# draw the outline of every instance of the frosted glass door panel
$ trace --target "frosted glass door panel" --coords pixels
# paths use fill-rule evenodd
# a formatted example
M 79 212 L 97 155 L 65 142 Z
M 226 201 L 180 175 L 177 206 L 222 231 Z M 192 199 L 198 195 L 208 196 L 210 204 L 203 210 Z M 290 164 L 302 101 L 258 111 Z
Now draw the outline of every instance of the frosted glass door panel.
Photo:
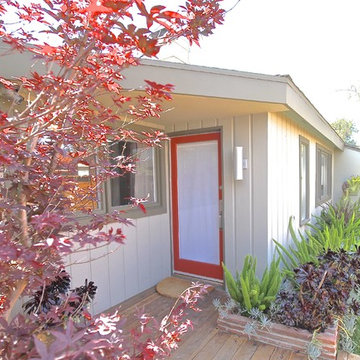
M 178 184 L 178 205 L 179 227 L 179 253 L 181 259 L 189 260 L 214 264 L 219 264 L 220 259 L 219 248 L 219 226 L 218 222 L 219 216 L 218 152 L 218 143 L 215 141 L 208 141 L 179 144 L 177 148 Z

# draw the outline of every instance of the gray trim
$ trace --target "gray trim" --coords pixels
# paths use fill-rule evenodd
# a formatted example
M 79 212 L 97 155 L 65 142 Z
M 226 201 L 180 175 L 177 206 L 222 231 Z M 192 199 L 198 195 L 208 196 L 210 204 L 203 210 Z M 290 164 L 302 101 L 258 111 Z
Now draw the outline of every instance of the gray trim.
M 166 203 L 166 190 L 165 167 L 165 157 L 166 145 L 161 148 L 154 148 L 155 152 L 155 170 L 156 188 L 157 198 L 156 202 L 146 204 L 145 202 L 146 213 L 142 212 L 139 208 L 133 208 L 130 206 L 119 206 L 113 207 L 111 204 L 111 188 L 110 181 L 106 181 L 106 187 L 105 206 L 107 213 L 116 210 L 125 211 L 124 217 L 134 219 L 149 216 L 159 215 L 167 212 L 167 208 Z
M 200 134 L 204 134 L 218 132 L 222 133 L 222 126 L 217 126 L 213 127 L 205 128 L 200 128 L 196 129 L 186 130 L 171 132 L 167 133 L 167 135 L 169 138 L 174 137 L 186 136 Z
M 309 179 L 310 179 L 309 173 L 310 167 L 310 150 L 309 152 L 310 143 L 308 139 L 300 135 L 299 136 L 299 225 L 301 226 L 307 223 L 310 219 L 310 210 L 309 212 L 310 204 L 309 205 L 310 197 L 310 183 Z M 301 145 L 305 145 L 306 147 L 306 205 L 306 216 L 303 220 L 302 218 L 302 197 L 301 174 L 301 168 L 302 170 L 301 161 Z
M 345 148 L 348 149 L 355 151 L 356 151 L 360 152 L 360 147 L 356 145 L 353 145 L 345 144 Z
M 315 182 L 316 195 L 315 202 L 316 206 L 319 206 L 327 201 L 331 200 L 332 196 L 332 154 L 329 150 L 317 143 L 316 146 L 316 177 L 315 175 L 316 183 Z M 321 170 L 320 165 L 321 167 L 320 158 L 321 154 L 325 154 L 328 156 L 327 167 L 327 174 L 329 181 L 327 185 L 327 190 L 328 188 L 327 194 L 322 197 L 320 196 L 321 192 L 320 185 L 321 187 L 320 180 Z
M 158 81 L 165 81 L 160 77 L 163 75 L 169 76 L 169 70 L 171 70 L 172 82 L 178 84 L 173 94 L 188 94 L 200 96 L 219 97 L 253 101 L 283 104 L 292 110 L 302 118 L 314 129 L 318 131 L 322 134 L 335 146 L 341 150 L 344 148 L 344 142 L 324 117 L 320 113 L 306 96 L 297 86 L 289 75 L 267 75 L 240 71 L 215 68 L 203 66 L 183 64 L 156 60 L 142 59 L 140 66 L 151 68 L 150 73 L 156 73 L 159 77 Z M 203 86 L 204 81 L 209 82 L 209 77 L 212 77 L 213 81 L 218 86 L 210 89 Z M 219 92 L 226 85 L 230 92 L 223 90 Z M 261 92 L 260 89 L 268 88 L 268 92 Z M 188 82 L 192 85 L 191 89 L 186 86 Z M 135 87 L 132 83 L 130 88 Z M 242 90 L 247 88 L 247 92 Z M 192 81 L 188 81 L 191 77 Z M 243 82 L 242 86 L 239 85 Z

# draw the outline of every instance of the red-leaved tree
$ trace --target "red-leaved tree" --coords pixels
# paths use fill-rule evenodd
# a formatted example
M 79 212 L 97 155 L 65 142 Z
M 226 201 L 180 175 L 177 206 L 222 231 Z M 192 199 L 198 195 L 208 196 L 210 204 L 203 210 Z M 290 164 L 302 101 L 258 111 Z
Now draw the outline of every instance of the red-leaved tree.
M 158 326 L 151 316 L 139 314 L 140 328 L 132 333 L 132 340 L 128 341 L 121 332 L 122 318 L 116 314 L 91 318 L 85 308 L 95 294 L 96 286 L 91 282 L 70 291 L 70 279 L 64 268 L 64 257 L 83 248 L 111 242 L 124 243 L 124 235 L 120 228 L 107 230 L 106 225 L 114 223 L 130 224 L 122 212 L 115 212 L 102 215 L 94 212 L 102 184 L 112 178 L 121 176 L 136 169 L 136 158 L 129 156 L 118 156 L 111 161 L 111 143 L 132 141 L 151 147 L 160 146 L 166 136 L 161 132 L 135 132 L 130 125 L 137 121 L 160 116 L 162 101 L 171 99 L 172 84 L 163 85 L 147 80 L 143 95 L 131 96 L 122 88 L 123 70 L 131 66 L 138 66 L 141 56 L 156 57 L 161 47 L 181 37 L 197 44 L 200 36 L 210 34 L 216 25 L 223 21 L 224 12 L 220 7 L 220 0 L 187 0 L 176 12 L 161 5 L 148 7 L 145 0 L 40 0 L 36 1 L 0 0 L 0 38 L 10 52 L 32 54 L 34 62 L 41 64 L 41 70 L 15 79 L 0 79 L 0 214 L 0 359 L 149 359 L 166 357 L 191 324 L 184 318 L 185 308 L 196 308 L 196 301 L 204 290 L 196 284 L 182 295 L 182 300 Z M 18 300 L 25 296 L 29 297 L 25 305 L 26 315 L 18 315 L 10 320 L 10 314 Z M 87 186 L 81 186 L 77 176 L 79 167 L 85 167 L 88 174 Z M 77 220 L 80 213 L 85 213 L 89 220 L 85 223 Z M 143 208 L 142 199 L 132 199 L 134 204 Z

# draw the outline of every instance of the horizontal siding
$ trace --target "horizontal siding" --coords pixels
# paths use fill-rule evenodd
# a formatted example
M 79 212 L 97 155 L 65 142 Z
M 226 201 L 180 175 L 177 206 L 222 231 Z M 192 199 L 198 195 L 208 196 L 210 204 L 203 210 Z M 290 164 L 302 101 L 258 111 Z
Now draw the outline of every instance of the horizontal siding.
M 68 269 L 72 276 L 72 286 L 76 287 L 84 284 L 85 279 L 93 281 L 98 288 L 92 310 L 93 313 L 99 313 L 121 302 L 154 285 L 159 281 L 170 275 L 170 238 L 169 217 L 168 213 L 134 220 L 134 226 L 122 227 L 126 237 L 125 245 L 112 244 L 94 249 L 89 249 L 70 255 Z M 113 223 L 112 227 L 116 229 L 118 225 Z
M 271 245 L 269 249 L 273 249 L 272 238 L 284 244 L 291 240 L 288 231 L 288 223 L 290 217 L 294 217 L 294 222 L 295 227 L 299 227 L 299 134 L 309 140 L 310 144 L 309 148 L 310 154 L 309 175 L 310 179 L 309 183 L 310 189 L 309 197 L 310 203 L 310 213 L 316 213 L 315 199 L 316 171 L 316 144 L 320 144 L 332 152 L 334 160 L 333 150 L 331 149 L 314 136 L 307 130 L 298 125 L 280 113 L 269 113 L 268 130 L 268 162 L 269 170 L 268 193 L 268 211 L 269 217 L 268 230 L 269 228 L 268 240 Z M 272 251 L 269 251 L 269 261 Z

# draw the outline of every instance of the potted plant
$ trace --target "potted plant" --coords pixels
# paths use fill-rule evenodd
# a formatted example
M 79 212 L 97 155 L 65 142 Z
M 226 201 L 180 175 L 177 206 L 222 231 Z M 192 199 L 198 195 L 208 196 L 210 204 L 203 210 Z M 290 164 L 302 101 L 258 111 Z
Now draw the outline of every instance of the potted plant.
M 302 235 L 298 240 L 290 219 L 289 228 L 294 244 L 286 248 L 277 242 L 276 252 L 279 256 L 263 274 L 261 281 L 255 276 L 256 260 L 250 256 L 246 257 L 243 270 L 234 277 L 224 265 L 225 282 L 231 299 L 223 304 L 216 300 L 215 304 L 219 310 L 218 325 L 220 329 L 240 335 L 246 335 L 258 341 L 307 354 L 312 359 L 335 360 L 339 341 L 339 328 L 347 330 L 341 334 L 346 343 L 342 342 L 342 349 L 352 353 L 349 333 L 345 318 L 357 318 L 360 312 L 360 297 L 356 290 L 360 285 L 360 250 L 356 250 L 356 236 L 329 241 L 324 234 L 329 234 L 329 227 L 336 223 L 339 233 L 346 234 L 345 227 L 353 229 L 354 223 L 345 221 L 344 215 L 339 215 L 342 221 L 336 221 L 337 213 L 329 209 L 327 215 L 322 214 L 312 226 L 313 232 Z M 320 221 L 323 216 L 332 224 Z M 282 271 L 279 265 L 280 259 L 283 264 Z M 318 226 L 318 232 L 313 231 Z
M 269 268 L 264 271 L 261 282 L 255 275 L 256 260 L 248 255 L 241 273 L 237 273 L 235 279 L 224 265 L 225 279 L 231 300 L 224 304 L 215 301 L 215 305 L 219 310 L 218 326 L 221 330 L 244 336 L 248 336 L 254 340 L 264 343 L 307 354 L 315 359 L 335 360 L 337 352 L 338 331 L 335 322 L 337 316 L 345 312 L 343 305 L 353 286 L 351 272 L 349 268 L 350 258 L 334 253 L 332 259 L 330 254 L 324 255 L 324 260 L 318 259 L 323 265 L 306 264 L 295 270 L 293 279 L 282 281 L 281 271 L 279 265 L 279 260 L 273 260 Z M 338 270 L 347 271 L 347 278 L 344 277 L 344 282 L 334 284 L 334 279 L 341 275 Z M 341 265 L 335 262 L 342 261 Z

